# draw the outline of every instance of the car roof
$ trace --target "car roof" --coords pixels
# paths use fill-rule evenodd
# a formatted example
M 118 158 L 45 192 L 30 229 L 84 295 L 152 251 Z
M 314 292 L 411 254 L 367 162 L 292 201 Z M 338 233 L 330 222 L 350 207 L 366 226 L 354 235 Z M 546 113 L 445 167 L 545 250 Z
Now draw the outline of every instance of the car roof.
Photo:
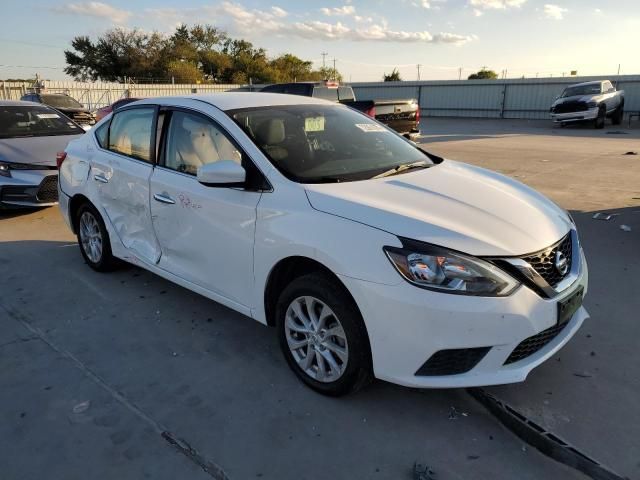
M 42 108 L 43 104 L 36 102 L 27 101 L 19 100 L 0 100 L 0 106 L 37 106 Z
M 566 88 L 581 86 L 594 85 L 598 85 L 605 81 L 609 81 L 607 80 L 600 80 L 598 81 L 592 81 L 584 82 L 576 84 L 572 84 Z
M 179 106 L 183 100 L 197 100 L 211 105 L 225 111 L 243 108 L 249 108 L 275 106 L 315 104 L 320 105 L 331 105 L 335 107 L 336 103 L 316 98 L 303 96 L 274 93 L 252 92 L 223 92 L 212 94 L 199 94 L 180 96 L 149 98 L 135 103 L 138 104 L 153 104 L 174 105 Z

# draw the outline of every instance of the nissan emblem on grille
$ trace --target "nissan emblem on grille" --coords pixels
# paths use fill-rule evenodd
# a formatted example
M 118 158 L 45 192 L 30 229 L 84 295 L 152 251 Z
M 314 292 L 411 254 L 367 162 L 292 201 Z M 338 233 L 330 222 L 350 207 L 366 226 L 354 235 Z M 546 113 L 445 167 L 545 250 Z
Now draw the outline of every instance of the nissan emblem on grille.
M 568 260 L 564 254 L 561 250 L 557 250 L 555 257 L 555 267 L 558 272 L 563 276 L 567 273 L 568 269 Z

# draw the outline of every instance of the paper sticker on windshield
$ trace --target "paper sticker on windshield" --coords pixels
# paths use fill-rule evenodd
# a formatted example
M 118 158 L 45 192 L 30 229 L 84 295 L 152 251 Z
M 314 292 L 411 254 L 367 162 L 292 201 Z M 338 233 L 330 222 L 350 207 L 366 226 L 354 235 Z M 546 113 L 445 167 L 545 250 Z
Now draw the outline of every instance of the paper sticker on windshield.
M 61 117 L 57 114 L 53 113 L 48 113 L 46 114 L 36 114 L 36 116 L 40 119 L 57 119 Z
M 325 127 L 325 117 L 310 117 L 305 119 L 305 126 L 304 128 L 305 132 L 315 132 L 324 131 Z
M 368 124 L 355 124 L 355 126 L 365 132 L 387 132 L 387 130 L 384 126 L 376 124 L 370 123 L 366 123 Z

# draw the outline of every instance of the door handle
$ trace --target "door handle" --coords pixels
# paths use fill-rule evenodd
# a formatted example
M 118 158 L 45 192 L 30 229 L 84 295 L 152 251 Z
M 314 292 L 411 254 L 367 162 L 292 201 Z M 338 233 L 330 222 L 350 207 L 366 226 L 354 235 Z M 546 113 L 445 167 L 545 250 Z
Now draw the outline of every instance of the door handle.
M 109 181 L 106 177 L 100 174 L 96 174 L 95 176 L 94 174 L 94 180 L 99 182 L 102 183 L 108 183 Z
M 161 194 L 154 194 L 153 198 L 157 201 L 162 203 L 169 204 L 175 204 L 175 202 L 172 198 L 167 195 Z

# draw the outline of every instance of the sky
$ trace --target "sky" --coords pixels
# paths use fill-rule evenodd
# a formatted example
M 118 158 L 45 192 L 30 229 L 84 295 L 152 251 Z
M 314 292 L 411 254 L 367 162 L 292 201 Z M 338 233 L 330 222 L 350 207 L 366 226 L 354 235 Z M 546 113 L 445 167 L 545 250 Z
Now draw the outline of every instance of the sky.
M 138 28 L 148 31 L 171 32 L 178 23 L 215 25 L 234 37 L 248 39 L 274 56 L 289 52 L 322 66 L 324 52 L 327 65 L 334 61 L 346 81 L 377 81 L 397 67 L 403 80 L 432 79 L 462 79 L 485 66 L 509 78 L 563 76 L 575 69 L 579 75 L 603 75 L 622 74 L 640 74 L 639 36 L 640 28 L 640 0 L 605 1 L 599 0 L 321 0 L 209 0 L 128 0 L 81 1 L 49 0 L 3 0 L 1 9 L 3 22 L 0 31 L 0 78 L 28 78 L 37 73 L 43 78 L 58 80 L 68 79 L 62 70 L 65 65 L 64 54 L 74 36 L 87 35 L 94 38 L 113 27 Z

